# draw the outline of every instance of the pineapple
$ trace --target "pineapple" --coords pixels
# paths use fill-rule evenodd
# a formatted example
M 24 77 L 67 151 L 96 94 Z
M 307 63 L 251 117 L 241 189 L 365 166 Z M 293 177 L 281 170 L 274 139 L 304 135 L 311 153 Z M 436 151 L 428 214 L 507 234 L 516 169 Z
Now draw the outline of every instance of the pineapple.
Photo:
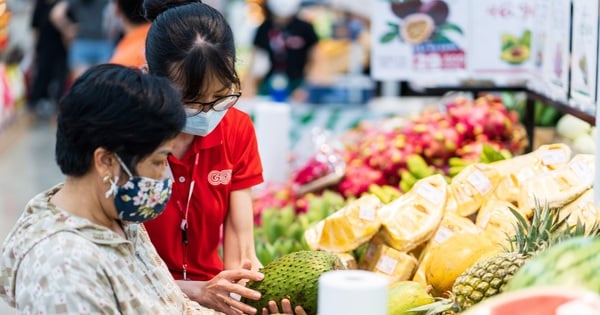
M 516 234 L 510 238 L 510 247 L 500 254 L 486 259 L 480 260 L 458 277 L 453 286 L 452 290 L 458 310 L 464 310 L 485 299 L 502 292 L 506 284 L 528 259 L 544 249 L 565 239 L 583 235 L 597 235 L 600 231 L 599 225 L 595 224 L 587 230 L 580 221 L 574 226 L 567 226 L 567 217 L 560 219 L 559 214 L 559 209 L 551 209 L 547 206 L 541 206 L 537 202 L 531 224 L 516 210 L 510 209 L 517 219 Z
M 440 299 L 433 303 L 411 311 L 425 311 L 429 314 L 440 314 L 444 312 L 461 312 L 485 299 L 502 292 L 505 286 L 512 277 L 525 263 L 528 259 L 550 246 L 572 237 L 586 235 L 600 235 L 600 225 L 594 224 L 588 229 L 579 220 L 576 225 L 568 226 L 567 221 L 568 217 L 559 216 L 560 209 L 551 209 L 547 206 L 542 206 L 536 202 L 531 224 L 529 223 L 521 213 L 511 208 L 510 210 L 517 219 L 515 235 L 509 237 L 510 245 L 505 251 L 495 256 L 483 259 L 477 262 L 458 277 L 453 286 L 452 291 L 448 293 L 450 299 Z

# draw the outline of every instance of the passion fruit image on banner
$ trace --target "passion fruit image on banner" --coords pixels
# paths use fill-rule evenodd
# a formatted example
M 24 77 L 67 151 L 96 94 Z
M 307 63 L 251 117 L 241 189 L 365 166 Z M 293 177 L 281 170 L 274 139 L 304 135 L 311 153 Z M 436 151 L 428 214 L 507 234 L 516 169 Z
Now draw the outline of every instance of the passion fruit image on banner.
M 526 29 L 520 36 L 514 36 L 516 35 L 506 33 L 501 35 L 501 40 L 502 42 L 500 59 L 508 63 L 517 65 L 521 64 L 529 59 L 530 55 L 531 31 Z
M 462 29 L 458 26 L 448 21 L 448 17 L 450 12 L 448 4 L 442 0 L 390 0 L 390 9 L 396 18 L 387 22 L 388 30 L 379 37 L 380 43 L 386 43 L 398 40 L 404 43 L 412 45 L 420 45 L 426 43 L 451 43 L 452 41 L 446 36 L 447 32 L 456 32 L 463 35 Z

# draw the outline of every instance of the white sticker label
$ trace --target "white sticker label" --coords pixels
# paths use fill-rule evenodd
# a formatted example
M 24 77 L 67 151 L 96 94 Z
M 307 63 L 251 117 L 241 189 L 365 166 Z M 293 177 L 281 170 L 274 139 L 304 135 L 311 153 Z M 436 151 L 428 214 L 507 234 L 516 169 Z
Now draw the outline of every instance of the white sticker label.
M 389 275 L 392 275 L 395 269 L 398 262 L 394 259 L 386 255 L 383 255 L 378 261 L 376 268 L 381 271 Z
M 441 243 L 443 242 L 454 234 L 454 232 L 447 228 L 442 226 L 440 226 L 434 237 L 434 241 L 437 243 Z
M 439 189 L 435 187 L 428 183 L 423 183 L 419 185 L 417 192 L 419 195 L 431 203 L 435 205 L 439 205 L 442 202 L 443 198 L 443 192 Z
M 488 224 L 490 219 L 491 219 L 492 213 L 494 211 L 489 211 L 485 213 L 480 222 L 478 225 L 483 229 L 485 229 L 486 228 Z
M 574 172 L 576 175 L 582 182 L 592 184 L 594 175 L 592 170 L 585 162 L 581 161 L 578 161 L 574 163 L 571 163 L 570 167 Z
M 543 152 L 541 157 L 543 165 L 553 165 L 567 163 L 568 159 L 568 158 L 564 151 L 559 149 L 553 149 L 555 150 L 551 150 Z
M 483 173 L 478 170 L 476 170 L 471 174 L 469 175 L 467 179 L 470 184 L 473 185 L 476 190 L 482 195 L 484 195 L 491 191 L 492 187 L 492 185 L 490 181 Z
M 370 208 L 361 208 L 360 210 L 359 217 L 362 219 L 371 221 L 375 220 L 375 209 L 368 207 Z

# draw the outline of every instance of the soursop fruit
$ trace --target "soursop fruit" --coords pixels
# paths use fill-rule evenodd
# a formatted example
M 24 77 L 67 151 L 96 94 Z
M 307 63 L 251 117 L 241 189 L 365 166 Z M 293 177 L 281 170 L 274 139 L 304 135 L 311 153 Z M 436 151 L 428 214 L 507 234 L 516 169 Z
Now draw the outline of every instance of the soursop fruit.
M 268 302 L 272 300 L 276 302 L 281 310 L 281 300 L 285 298 L 289 299 L 293 307 L 298 305 L 302 306 L 308 315 L 316 315 L 317 310 L 318 290 L 318 280 L 320 275 L 325 272 L 333 270 L 345 269 L 340 259 L 336 254 L 322 251 L 312 251 L 308 250 L 290 253 L 270 262 L 259 271 L 265 275 L 263 281 L 249 281 L 246 286 L 262 293 L 261 300 L 242 299 L 243 302 L 256 308 L 260 314 L 262 308 L 268 308 Z

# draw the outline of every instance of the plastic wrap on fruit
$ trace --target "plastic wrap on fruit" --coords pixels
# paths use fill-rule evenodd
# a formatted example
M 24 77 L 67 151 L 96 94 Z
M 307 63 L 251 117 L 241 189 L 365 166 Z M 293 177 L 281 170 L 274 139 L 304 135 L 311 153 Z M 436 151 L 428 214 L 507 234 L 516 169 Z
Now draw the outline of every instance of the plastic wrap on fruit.
M 563 167 L 571 159 L 571 149 L 566 144 L 558 143 L 556 144 L 542 145 L 533 152 L 527 154 L 514 157 L 510 159 L 496 162 L 490 164 L 491 167 L 495 168 L 502 177 L 498 186 L 494 192 L 494 198 L 500 200 L 512 202 L 516 202 L 518 198 L 521 186 L 526 180 L 543 173 Z
M 304 234 L 305 239 L 311 250 L 323 250 L 338 253 L 343 253 L 352 251 L 368 241 L 376 234 L 382 224 L 378 214 L 379 209 L 383 206 L 382 202 L 375 196 L 368 193 L 357 199 L 349 202 L 342 208 L 306 230 Z
M 536 176 L 523 183 L 518 200 L 518 206 L 530 216 L 537 201 L 542 205 L 547 205 L 551 208 L 561 208 L 579 197 L 593 186 L 595 167 L 595 159 L 594 155 L 586 154 L 578 154 L 562 168 Z
M 382 222 L 382 226 L 377 236 L 384 240 L 387 245 L 399 251 L 408 252 L 416 248 L 427 241 L 432 237 L 439 225 L 442 219 L 447 199 L 448 184 L 442 175 L 437 174 L 427 177 L 416 182 L 412 189 L 408 192 L 385 206 L 379 211 Z
M 573 226 L 574 226 L 579 222 L 585 224 L 587 231 L 591 230 L 594 225 L 598 223 L 600 216 L 600 207 L 595 203 L 593 189 L 588 189 L 584 194 L 560 210 L 560 219 L 566 218 L 567 224 Z
M 358 268 L 357 262 L 354 256 L 350 253 L 336 253 L 346 270 L 347 269 L 354 270 L 358 269 Z
M 316 191 L 325 187 L 337 184 L 343 177 L 345 173 L 346 165 L 343 155 L 343 147 L 340 142 L 336 139 L 332 133 L 320 128 L 314 128 L 309 139 L 302 142 L 294 150 L 297 154 L 295 164 L 299 165 L 296 169 L 293 181 L 294 189 L 297 195 L 303 195 L 309 192 Z M 308 152 L 307 155 L 302 153 Z
M 454 205 L 453 208 L 460 216 L 469 216 L 477 212 L 481 206 L 486 200 L 490 199 L 501 178 L 499 172 L 488 164 L 478 163 L 467 166 L 457 175 L 453 178 L 449 188 L 451 191 L 451 197 L 455 200 L 449 201 L 449 204 Z
M 417 259 L 413 256 L 407 253 L 396 250 L 384 244 L 379 238 L 375 237 L 369 243 L 368 248 L 361 259 L 361 269 L 369 270 L 386 276 L 390 278 L 394 281 L 401 281 L 411 279 L 417 267 Z

